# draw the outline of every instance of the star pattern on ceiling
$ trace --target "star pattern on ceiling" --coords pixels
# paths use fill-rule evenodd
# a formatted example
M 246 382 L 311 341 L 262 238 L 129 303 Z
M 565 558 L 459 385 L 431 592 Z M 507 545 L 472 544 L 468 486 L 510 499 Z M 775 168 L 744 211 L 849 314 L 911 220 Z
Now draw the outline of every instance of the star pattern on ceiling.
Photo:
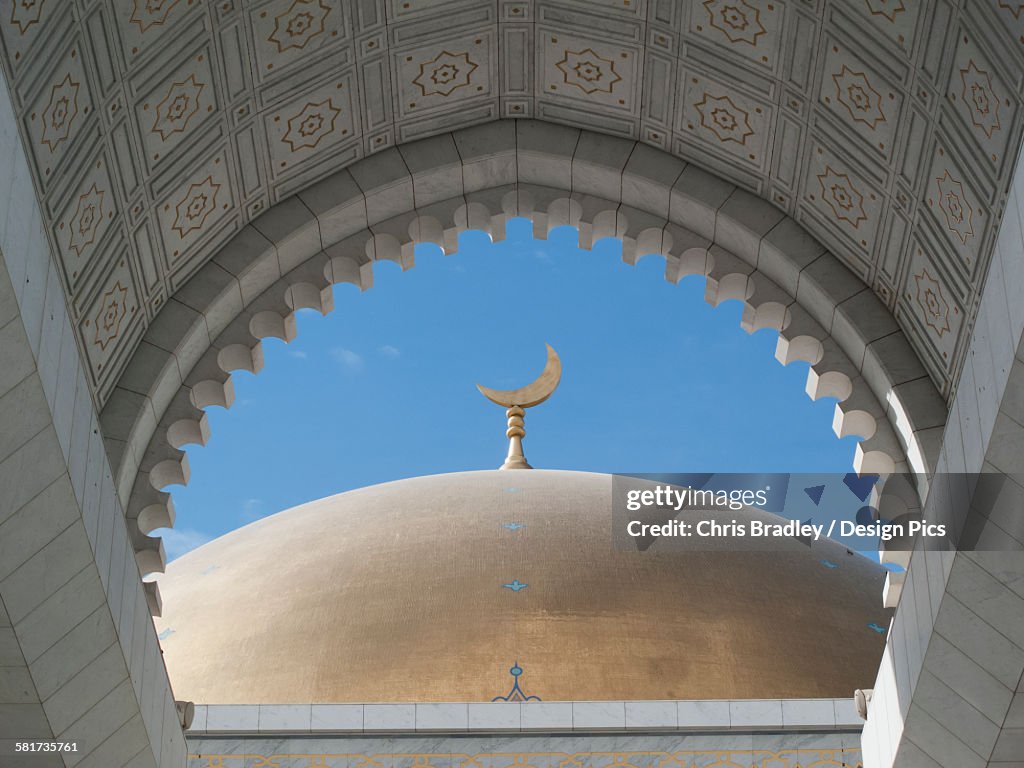
M 715 96 L 705 93 L 704 98 L 695 105 L 701 115 L 701 125 L 712 131 L 721 142 L 731 141 L 740 144 L 745 144 L 748 137 L 754 133 L 750 126 L 748 113 L 736 106 L 728 96 Z
M 212 175 L 202 181 L 191 185 L 185 195 L 176 207 L 176 214 L 173 227 L 182 238 L 194 231 L 202 229 L 207 217 L 216 209 L 217 201 L 217 194 L 220 189 L 220 185 L 213 182 Z
M 419 74 L 413 81 L 420 89 L 424 96 L 435 95 L 448 96 L 457 89 L 470 85 L 472 74 L 477 70 L 478 65 L 470 59 L 468 53 L 452 53 L 443 49 L 436 57 L 421 64 Z
M 903 0 L 865 0 L 865 3 L 871 14 L 884 17 L 891 22 L 895 22 L 898 15 L 905 12 L 906 10 Z
M 104 192 L 98 189 L 94 182 L 89 190 L 79 198 L 78 204 L 71 221 L 71 232 L 68 247 L 80 257 L 85 249 L 94 242 L 96 233 L 103 216 L 103 208 Z
M 133 11 L 130 21 L 137 26 L 140 32 L 144 33 L 152 27 L 164 24 L 171 10 L 178 4 L 181 0 L 133 0 Z
M 313 39 L 322 34 L 325 28 L 325 20 L 332 9 L 321 0 L 295 0 L 288 10 L 275 17 L 275 27 L 268 40 L 276 44 L 280 53 L 290 49 L 302 49 Z
M 913 276 L 917 287 L 916 300 L 923 313 L 925 323 L 937 333 L 939 337 L 950 331 L 949 314 L 949 306 L 944 297 L 940 285 L 927 269 L 923 269 L 920 273 Z
M 563 59 L 556 63 L 556 67 L 562 72 L 564 84 L 574 86 L 588 94 L 599 92 L 611 93 L 616 83 L 623 79 L 615 70 L 614 61 L 600 56 L 591 47 L 579 51 L 565 50 Z
M 961 98 L 968 108 L 974 125 L 982 130 L 989 138 L 1001 127 L 999 117 L 999 98 L 994 92 L 989 74 L 979 68 L 972 58 L 966 68 L 959 70 L 962 83 Z
M 42 11 L 42 7 L 45 0 L 13 0 L 10 20 L 11 24 L 17 26 L 21 35 L 23 35 L 35 24 L 39 22 Z
M 190 121 L 198 112 L 200 107 L 199 102 L 200 96 L 206 85 L 197 81 L 195 74 L 191 74 L 188 78 L 182 81 L 173 83 L 163 100 L 156 106 L 156 119 L 151 131 L 159 134 L 162 140 L 166 140 L 172 135 L 183 131 L 187 128 Z
M 877 124 L 886 120 L 882 107 L 882 96 L 870 84 L 864 72 L 854 71 L 844 63 L 840 72 L 832 76 L 836 89 L 836 97 L 838 101 L 847 111 L 853 120 L 866 125 L 873 130 Z
M 51 151 L 68 138 L 73 123 L 78 115 L 78 104 L 77 100 L 80 84 L 72 80 L 70 72 L 63 80 L 52 88 L 49 103 L 41 116 L 43 127 L 42 142 L 49 147 Z
M 825 172 L 817 176 L 821 189 L 821 193 L 823 198 L 833 211 L 836 217 L 849 223 L 856 227 L 867 218 L 863 205 L 863 196 L 856 188 L 847 174 L 837 172 L 830 166 L 826 166 Z
M 329 98 L 319 103 L 309 103 L 297 114 L 288 120 L 288 129 L 281 141 L 287 143 L 293 152 L 303 148 L 315 148 L 320 141 L 334 130 L 335 122 L 341 110 L 335 107 Z
M 972 222 L 973 216 L 973 209 L 966 199 L 966 195 L 961 182 L 953 178 L 947 169 L 944 176 L 936 179 L 938 191 L 938 205 L 945 216 L 947 225 L 950 231 L 956 235 L 963 244 L 975 235 Z
M 741 42 L 756 45 L 759 37 L 767 32 L 761 21 L 759 10 L 744 0 L 705 0 L 704 5 L 709 15 L 711 25 L 723 33 L 730 42 L 735 43 Z
M 127 314 L 127 289 L 118 280 L 112 288 L 105 293 L 98 312 L 94 320 L 95 328 L 94 344 L 102 350 L 119 335 L 122 322 Z

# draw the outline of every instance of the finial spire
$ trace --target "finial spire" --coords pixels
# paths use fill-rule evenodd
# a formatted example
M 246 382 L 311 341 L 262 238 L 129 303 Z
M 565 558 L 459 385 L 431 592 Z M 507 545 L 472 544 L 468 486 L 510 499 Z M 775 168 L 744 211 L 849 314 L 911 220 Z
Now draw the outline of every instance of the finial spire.
M 509 438 L 509 446 L 508 453 L 504 462 L 500 469 L 532 469 L 531 465 L 526 461 L 522 446 L 522 439 L 526 433 L 524 423 L 525 410 L 519 406 L 515 406 L 506 410 L 508 428 L 505 435 Z
M 523 451 L 522 440 L 526 433 L 524 423 L 525 409 L 540 404 L 550 397 L 559 384 L 561 375 L 561 363 L 556 351 L 547 344 L 547 361 L 544 369 L 536 380 L 527 386 L 514 390 L 496 390 L 477 385 L 480 392 L 491 401 L 506 408 L 507 426 L 506 435 L 509 439 L 508 453 L 504 462 L 499 469 L 532 469 L 531 465 L 527 462 Z

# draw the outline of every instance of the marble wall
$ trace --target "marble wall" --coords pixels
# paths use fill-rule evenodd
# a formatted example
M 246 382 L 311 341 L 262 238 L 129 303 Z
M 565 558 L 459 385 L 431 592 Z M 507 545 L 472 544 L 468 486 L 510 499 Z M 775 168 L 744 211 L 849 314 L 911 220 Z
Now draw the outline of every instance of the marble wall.
M 925 513 L 929 520 L 945 519 L 963 532 L 959 553 L 929 552 L 920 547 L 914 552 L 888 638 L 864 732 L 863 746 L 866 764 L 879 767 L 978 768 L 1019 765 L 1024 748 L 1024 591 L 1021 580 L 1024 563 L 1024 356 L 1024 192 L 1024 164 L 1018 164 L 962 374 L 953 401 Z
M 10 94 L 0 76 L 0 370 L 0 752 L 2 768 L 94 767 L 180 768 L 184 761 L 185 745 L 143 587 L 121 509 L 54 260 L 45 235 L 42 214 L 32 191 L 28 161 L 17 131 Z M 17 742 L 52 740 L 75 745 L 75 751 L 18 753 Z

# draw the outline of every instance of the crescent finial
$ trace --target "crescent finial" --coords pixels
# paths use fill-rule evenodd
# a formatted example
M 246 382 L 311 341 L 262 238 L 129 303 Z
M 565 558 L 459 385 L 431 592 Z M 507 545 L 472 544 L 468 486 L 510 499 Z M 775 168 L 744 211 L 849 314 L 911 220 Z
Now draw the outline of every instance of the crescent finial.
M 533 407 L 543 402 L 550 397 L 559 384 L 561 376 L 561 362 L 559 356 L 550 344 L 546 344 L 547 352 L 547 362 L 541 374 L 531 383 L 521 388 L 512 390 L 496 390 L 477 384 L 477 388 L 483 395 L 496 404 L 508 408 L 517 406 L 523 408 Z
M 531 469 L 525 458 L 522 446 L 522 439 L 525 435 L 524 419 L 525 413 L 524 409 L 540 404 L 550 397 L 559 384 L 561 376 L 561 360 L 550 344 L 546 344 L 547 350 L 547 362 L 541 374 L 531 383 L 524 387 L 513 390 L 496 390 L 477 384 L 478 390 L 491 401 L 506 408 L 507 426 L 506 436 L 510 439 L 507 457 L 500 469 Z

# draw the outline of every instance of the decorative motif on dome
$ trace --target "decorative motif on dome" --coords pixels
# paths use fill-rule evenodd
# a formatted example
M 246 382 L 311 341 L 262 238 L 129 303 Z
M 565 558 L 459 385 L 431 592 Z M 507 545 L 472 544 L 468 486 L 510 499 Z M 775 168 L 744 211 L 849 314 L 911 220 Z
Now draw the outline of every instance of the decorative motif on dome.
M 502 527 L 512 531 L 516 531 L 526 527 L 525 524 L 520 523 L 516 522 L 510 522 L 508 523 L 504 523 Z
M 79 198 L 78 204 L 70 224 L 71 233 L 69 248 L 75 251 L 76 255 L 80 256 L 87 246 L 93 243 L 99 224 L 102 219 L 104 192 L 98 189 L 94 182 L 89 190 Z
M 725 96 L 718 97 L 705 93 L 702 101 L 694 105 L 701 114 L 701 125 L 712 131 L 721 142 L 732 141 L 742 145 L 746 142 L 747 138 L 754 133 L 749 124 L 748 113 L 735 105 L 729 97 Z
M 540 697 L 533 695 L 528 695 L 520 688 L 519 677 L 524 673 L 517 660 L 508 672 L 513 676 L 514 682 L 513 686 L 507 695 L 494 697 L 491 702 L 512 702 L 535 701 L 542 701 Z
M 98 313 L 95 319 L 95 331 L 94 344 L 104 351 L 109 343 L 115 339 L 119 334 L 121 324 L 127 313 L 126 299 L 128 290 L 118 280 L 113 287 L 105 294 Z
M 24 35 L 31 26 L 39 22 L 43 4 L 45 0 L 17 0 L 12 5 L 11 17 L 10 20 L 11 24 L 18 27 L 20 35 Z
M 316 147 L 323 138 L 331 133 L 334 129 L 336 119 L 342 110 L 335 107 L 329 98 L 318 103 L 307 103 L 299 113 L 288 120 L 288 129 L 281 141 L 287 143 L 293 152 L 299 149 Z
M 743 42 L 756 46 L 758 37 L 766 33 L 766 28 L 761 24 L 759 10 L 743 0 L 705 0 L 704 5 L 709 14 L 711 25 L 725 34 L 729 41 L 733 43 Z
M 166 141 L 169 136 L 184 131 L 192 118 L 199 110 L 199 98 L 206 85 L 197 81 L 193 73 L 185 80 L 173 83 L 164 98 L 156 107 L 156 119 L 151 132 L 159 134 L 162 140 Z
M 529 584 L 521 582 L 516 578 L 510 583 L 503 584 L 502 587 L 510 590 L 517 593 L 527 588 Z
M 479 66 L 471 60 L 466 52 L 455 54 L 443 50 L 435 58 L 420 65 L 420 73 L 413 81 L 420 89 L 424 96 L 435 95 L 448 96 L 456 89 L 470 84 L 472 74 Z
M 575 86 L 587 94 L 598 92 L 611 93 L 615 84 L 622 79 L 615 69 L 613 60 L 604 58 L 600 56 L 589 47 L 577 52 L 566 49 L 562 60 L 556 63 L 556 67 L 562 72 L 565 84 Z
M 839 102 L 848 112 L 854 121 L 865 124 L 873 130 L 879 122 L 884 122 L 886 119 L 881 107 L 882 97 L 870 84 L 864 73 L 854 71 L 844 64 L 840 73 L 831 75 L 836 87 L 836 97 Z
M 180 0 L 134 0 L 134 9 L 130 21 L 138 26 L 140 32 L 145 33 L 150 27 L 164 24 L 171 10 L 177 5 Z
M 894 23 L 898 14 L 905 12 L 906 9 L 902 0 L 865 0 L 865 4 L 872 15 L 881 16 Z
M 176 215 L 173 227 L 182 238 L 193 231 L 201 229 L 210 213 L 216 208 L 216 197 L 221 185 L 213 183 L 212 176 L 208 176 L 205 180 L 191 185 L 183 198 L 176 206 Z
M 930 275 L 927 269 L 923 269 L 921 273 L 914 276 L 917 287 L 916 299 L 923 312 L 925 323 L 937 332 L 940 337 L 950 330 L 949 315 L 949 306 L 943 295 L 938 281 Z
M 67 74 L 59 84 L 53 86 L 49 102 L 42 114 L 43 129 L 42 142 L 52 151 L 63 141 L 68 138 L 71 126 L 78 113 L 77 97 L 80 85 L 71 79 L 71 75 Z
M 999 117 L 999 98 L 994 92 L 989 74 L 985 71 L 978 68 L 972 58 L 968 64 L 967 68 L 960 70 L 962 85 L 961 98 L 970 111 L 972 123 L 983 131 L 990 139 L 994 132 L 1001 129 Z
M 938 190 L 938 204 L 945 216 L 948 228 L 965 244 L 974 234 L 972 219 L 973 215 L 973 209 L 968 202 L 961 182 L 951 177 L 947 169 L 944 176 L 936 179 Z
M 846 221 L 857 228 L 860 222 L 866 220 L 867 216 L 863 208 L 863 197 L 856 189 L 847 175 L 836 172 L 830 166 L 826 166 L 825 172 L 817 176 L 825 202 L 829 205 L 838 219 Z
M 276 44 L 279 53 L 292 49 L 302 49 L 313 39 L 324 32 L 324 22 L 331 9 L 320 0 L 295 0 L 289 9 L 275 18 L 275 29 L 267 40 Z

